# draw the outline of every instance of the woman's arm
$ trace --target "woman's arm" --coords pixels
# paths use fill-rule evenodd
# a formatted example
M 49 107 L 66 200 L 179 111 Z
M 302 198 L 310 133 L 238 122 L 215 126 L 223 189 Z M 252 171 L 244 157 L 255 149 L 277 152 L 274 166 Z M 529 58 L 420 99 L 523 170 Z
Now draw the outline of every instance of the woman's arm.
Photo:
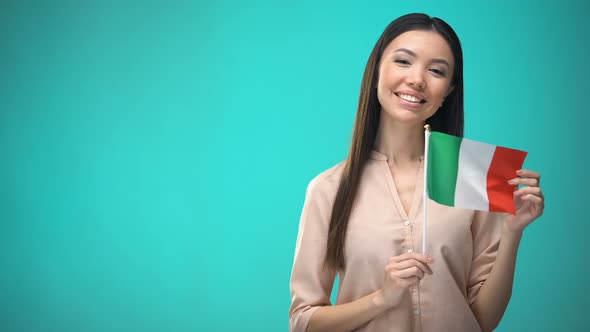
M 329 306 L 324 306 L 320 308 L 312 315 L 306 332 L 337 331 L 349 331 L 354 330 L 388 309 L 389 307 L 383 299 L 382 289 L 354 301 L 344 304 Z
M 506 225 L 503 225 L 501 239 L 494 266 L 489 276 L 481 288 L 471 307 L 476 317 L 481 328 L 485 332 L 494 330 L 498 325 L 508 305 L 511 296 L 514 276 L 517 253 L 522 233 L 515 233 L 507 229 Z
M 502 226 L 500 242 L 493 269 L 479 291 L 471 307 L 481 327 L 484 332 L 491 331 L 497 327 L 506 309 L 511 296 L 514 276 L 517 253 L 523 230 L 543 213 L 544 207 L 544 196 L 540 187 L 540 173 L 528 170 L 520 170 L 516 172 L 519 177 L 510 180 L 509 183 L 513 185 L 525 185 L 514 192 L 514 198 L 516 209 L 516 215 L 508 215 Z
M 431 257 L 416 253 L 408 253 L 397 256 L 394 256 L 389 259 L 384 271 L 384 283 L 383 288 L 352 302 L 333 306 L 325 306 L 318 309 L 311 317 L 306 332 L 337 331 L 348 331 L 353 330 L 364 324 L 383 312 L 399 305 L 404 294 L 410 286 L 418 284 L 425 274 L 433 274 L 432 270 L 428 265 L 433 262 Z

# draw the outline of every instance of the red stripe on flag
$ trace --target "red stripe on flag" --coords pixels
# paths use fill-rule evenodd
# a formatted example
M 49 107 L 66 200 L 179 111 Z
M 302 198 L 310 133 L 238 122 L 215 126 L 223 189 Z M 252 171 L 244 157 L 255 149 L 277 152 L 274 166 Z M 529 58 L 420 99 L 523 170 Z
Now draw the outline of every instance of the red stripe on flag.
M 517 186 L 508 184 L 508 180 L 517 177 L 516 171 L 522 168 L 527 152 L 498 146 L 495 151 L 487 176 L 487 191 L 489 202 L 489 211 L 502 212 L 508 212 L 514 214 L 516 212 L 513 193 Z

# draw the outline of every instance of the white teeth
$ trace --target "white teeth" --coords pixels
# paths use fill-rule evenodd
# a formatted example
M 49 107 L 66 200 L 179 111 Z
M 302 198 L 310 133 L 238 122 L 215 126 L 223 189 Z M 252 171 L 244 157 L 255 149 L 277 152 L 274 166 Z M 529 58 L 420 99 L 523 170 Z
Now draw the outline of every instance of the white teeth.
M 410 95 L 400 94 L 399 93 L 399 97 L 404 100 L 407 101 L 415 103 L 418 103 L 422 101 L 421 99 L 415 97 Z

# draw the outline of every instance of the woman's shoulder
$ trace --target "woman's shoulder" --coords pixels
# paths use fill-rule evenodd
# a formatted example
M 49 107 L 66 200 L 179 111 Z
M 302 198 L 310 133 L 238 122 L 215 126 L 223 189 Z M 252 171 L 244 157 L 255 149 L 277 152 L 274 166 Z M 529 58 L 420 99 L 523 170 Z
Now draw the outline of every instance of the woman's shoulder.
M 325 194 L 335 194 L 338 188 L 340 181 L 341 176 L 345 165 L 345 160 L 321 172 L 314 177 L 310 182 L 307 189 L 308 194 L 311 192 L 321 192 Z

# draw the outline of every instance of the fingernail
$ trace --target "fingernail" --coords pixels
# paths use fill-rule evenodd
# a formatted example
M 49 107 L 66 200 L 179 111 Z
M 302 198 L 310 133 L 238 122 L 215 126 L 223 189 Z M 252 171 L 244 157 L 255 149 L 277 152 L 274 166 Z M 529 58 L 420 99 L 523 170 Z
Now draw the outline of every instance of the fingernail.
M 522 174 L 522 170 L 517 170 L 516 173 L 517 175 L 521 175 Z
M 514 179 L 512 179 L 507 182 L 512 185 L 513 185 L 517 183 L 518 182 Z
M 427 261 L 432 262 L 433 262 L 433 258 L 429 256 L 427 257 Z

